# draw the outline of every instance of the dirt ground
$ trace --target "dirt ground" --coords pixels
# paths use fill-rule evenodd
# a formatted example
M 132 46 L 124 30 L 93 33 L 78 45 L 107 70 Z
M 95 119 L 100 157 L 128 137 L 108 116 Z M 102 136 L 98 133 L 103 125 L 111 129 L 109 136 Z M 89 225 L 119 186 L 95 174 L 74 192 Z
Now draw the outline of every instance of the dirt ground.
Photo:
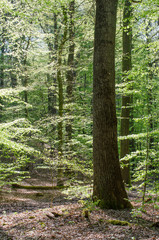
M 81 203 L 76 199 L 68 200 L 64 194 L 57 190 L 37 190 L 15 189 L 9 189 L 5 188 L 0 194 L 0 240 L 46 240 L 56 239 L 63 240 L 85 240 L 89 239 L 93 240 L 100 239 L 112 239 L 116 240 L 120 239 L 125 240 L 159 240 L 159 228 L 158 224 L 159 218 L 159 206 L 154 206 L 154 204 L 149 202 L 146 204 L 143 212 L 140 211 L 141 204 L 141 200 L 135 192 L 130 192 L 129 197 L 134 207 L 134 210 L 102 210 L 98 208 L 89 213 L 89 216 L 84 215 L 85 210 L 83 208 Z M 45 181 L 41 181 L 33 178 L 22 183 L 24 184 L 39 185 L 48 185 L 52 183 Z M 122 226 L 123 222 L 113 223 L 109 221 L 112 220 L 128 221 Z

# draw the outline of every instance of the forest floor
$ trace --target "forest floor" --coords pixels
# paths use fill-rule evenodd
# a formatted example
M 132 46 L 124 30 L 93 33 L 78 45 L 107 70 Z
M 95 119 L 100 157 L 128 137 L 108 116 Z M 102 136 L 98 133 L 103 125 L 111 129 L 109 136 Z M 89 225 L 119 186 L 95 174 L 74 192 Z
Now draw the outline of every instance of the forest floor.
M 140 211 L 141 205 L 141 198 L 139 198 L 136 192 L 129 192 L 129 198 L 135 208 L 132 210 L 102 210 L 96 207 L 87 217 L 87 214 L 83 215 L 84 211 L 81 203 L 76 199 L 69 200 L 59 190 L 45 190 L 13 189 L 9 191 L 2 191 L 0 197 L 0 240 L 49 240 L 53 239 L 66 240 L 83 240 L 112 239 L 116 240 L 120 239 L 125 240 L 159 240 L 159 206 L 154 208 L 154 204 L 148 202 L 145 206 L 144 211 Z M 37 184 L 36 179 L 31 178 L 29 181 L 23 182 L 23 184 Z M 51 184 L 46 181 L 42 182 L 38 181 L 39 185 L 44 185 Z M 109 220 L 120 220 L 117 222 L 112 222 Z

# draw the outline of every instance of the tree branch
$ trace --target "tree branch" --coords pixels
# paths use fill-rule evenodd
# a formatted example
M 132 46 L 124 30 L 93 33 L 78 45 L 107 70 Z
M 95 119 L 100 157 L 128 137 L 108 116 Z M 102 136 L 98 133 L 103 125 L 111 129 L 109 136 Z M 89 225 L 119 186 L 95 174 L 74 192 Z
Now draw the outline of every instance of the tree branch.
M 143 0 L 138 1 L 134 0 L 131 1 L 134 3 L 141 3 L 142 1 Z

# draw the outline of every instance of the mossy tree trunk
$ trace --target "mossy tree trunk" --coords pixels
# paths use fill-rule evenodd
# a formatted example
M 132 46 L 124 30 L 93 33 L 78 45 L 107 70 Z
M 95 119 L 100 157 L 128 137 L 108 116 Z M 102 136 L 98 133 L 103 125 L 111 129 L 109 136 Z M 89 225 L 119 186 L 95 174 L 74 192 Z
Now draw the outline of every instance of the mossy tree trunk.
M 5 32 L 4 28 L 2 28 L 1 41 L 0 39 L 1 44 L 0 53 L 0 88 L 3 88 L 4 86 L 4 59 L 5 43 L 5 39 L 3 35 L 4 35 L 4 30 Z M 1 96 L 0 98 L 0 123 L 2 120 L 2 110 L 3 110 L 2 106 L 3 102 Z
M 70 118 L 72 115 L 72 108 L 71 103 L 73 103 L 73 93 L 74 75 L 74 50 L 75 46 L 74 41 L 74 19 L 73 19 L 75 8 L 75 2 L 74 0 L 69 3 L 69 17 L 70 15 L 69 24 L 69 45 L 68 62 L 67 80 L 67 101 L 68 105 L 67 109 L 68 115 L 68 122 L 66 125 L 66 131 L 68 139 L 69 140 L 73 139 L 72 138 L 72 121 Z
M 25 113 L 25 117 L 28 118 L 28 114 L 29 115 L 27 103 L 28 103 L 28 88 L 27 90 L 28 85 L 28 81 L 27 66 L 27 52 L 29 48 L 31 39 L 31 37 L 29 37 L 26 41 L 26 45 L 25 49 L 21 49 L 22 59 L 21 63 L 22 65 L 22 70 L 23 74 L 22 79 L 22 84 L 25 88 L 25 90 L 23 92 L 23 98 L 25 102 L 26 106 L 25 104 L 25 110 L 24 108 Z M 25 37 L 24 35 L 22 40 L 24 39 L 25 41 Z M 24 51 L 25 53 L 25 54 L 23 53 Z
M 63 89 L 63 80 L 61 71 L 62 61 L 62 55 L 64 46 L 67 39 L 67 13 L 65 7 L 63 7 L 64 24 L 64 28 L 63 37 L 58 47 L 58 67 L 57 74 L 58 92 L 58 101 L 59 113 L 58 132 L 58 145 L 59 165 L 57 175 L 57 186 L 62 185 L 64 184 L 62 179 L 63 177 L 62 161 L 63 155 L 63 116 L 63 106 L 64 102 Z
M 5 44 L 5 40 L 3 36 L 4 32 L 3 28 L 2 31 L 1 42 L 1 46 L 0 53 L 1 51 L 0 56 L 0 87 L 3 88 L 4 86 L 4 58 Z
M 48 80 L 48 86 L 49 84 L 48 91 L 48 113 L 52 115 L 54 115 L 57 113 L 56 106 L 57 98 L 56 94 L 57 88 L 57 77 L 55 73 L 54 73 L 49 74 L 48 72 L 47 76 Z M 54 34 L 54 40 L 52 43 L 50 39 L 47 39 L 48 48 L 50 52 L 49 57 L 49 64 L 53 62 L 56 63 L 57 61 L 57 55 L 58 43 L 57 26 L 57 15 L 55 12 L 53 18 L 54 23 L 53 28 L 51 25 L 49 32 L 47 32 L 44 30 L 45 33 L 49 33 Z
M 117 0 L 96 0 L 96 15 L 95 32 L 94 55 L 94 70 L 93 93 L 93 153 L 94 177 L 93 196 L 100 200 L 100 206 L 103 208 L 122 209 L 131 207 L 130 203 L 127 199 L 127 194 L 125 190 L 120 168 L 117 143 L 117 121 L 116 116 L 115 93 L 115 42 L 116 22 Z
M 126 85 L 130 81 L 128 77 L 127 78 L 128 71 L 130 71 L 132 67 L 131 60 L 132 39 L 132 30 L 130 24 L 130 20 L 132 12 L 131 5 L 131 1 L 129 0 L 125 0 L 125 3 L 123 15 L 123 52 L 122 65 L 122 69 L 124 82 Z M 124 94 L 122 97 L 122 105 L 121 116 L 120 135 L 123 136 L 128 136 L 129 134 L 130 112 L 131 96 L 129 95 Z M 130 177 L 130 167 L 129 160 L 124 160 L 123 163 L 124 165 L 122 169 L 122 175 L 123 179 L 126 184 L 130 185 L 131 182 Z M 120 140 L 120 159 L 124 157 L 128 154 L 129 154 L 129 139 L 122 139 L 124 140 Z

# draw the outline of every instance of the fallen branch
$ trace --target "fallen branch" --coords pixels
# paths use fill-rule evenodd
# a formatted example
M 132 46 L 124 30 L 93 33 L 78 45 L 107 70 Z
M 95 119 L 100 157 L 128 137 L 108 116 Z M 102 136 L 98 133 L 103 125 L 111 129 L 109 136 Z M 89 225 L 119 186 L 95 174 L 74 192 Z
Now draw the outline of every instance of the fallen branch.
M 69 186 L 36 186 L 24 185 L 16 184 L 12 184 L 12 188 L 26 189 L 41 190 L 53 190 L 66 188 Z

